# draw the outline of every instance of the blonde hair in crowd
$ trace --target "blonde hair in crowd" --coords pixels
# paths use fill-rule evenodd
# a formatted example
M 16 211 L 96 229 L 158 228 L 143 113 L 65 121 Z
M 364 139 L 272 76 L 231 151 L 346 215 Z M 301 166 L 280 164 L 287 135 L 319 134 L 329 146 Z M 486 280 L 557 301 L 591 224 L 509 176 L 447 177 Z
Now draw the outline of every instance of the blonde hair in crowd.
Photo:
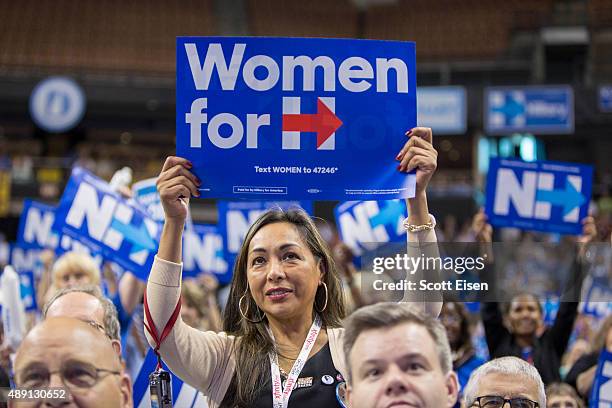
M 59 288 L 58 282 L 59 276 L 67 272 L 71 272 L 76 270 L 80 270 L 90 277 L 90 284 L 95 285 L 100 285 L 101 277 L 101 272 L 91 256 L 82 253 L 74 252 L 67 252 L 59 258 L 57 260 L 54 264 L 52 270 L 53 287 Z

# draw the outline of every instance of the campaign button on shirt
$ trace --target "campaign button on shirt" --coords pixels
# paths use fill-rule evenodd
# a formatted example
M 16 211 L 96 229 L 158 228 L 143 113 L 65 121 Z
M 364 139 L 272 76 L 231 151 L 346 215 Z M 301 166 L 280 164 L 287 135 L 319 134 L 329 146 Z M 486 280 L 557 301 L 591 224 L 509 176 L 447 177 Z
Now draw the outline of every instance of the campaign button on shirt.
M 334 378 L 330 375 L 325 375 L 321 377 L 321 382 L 326 385 L 330 385 L 334 383 Z

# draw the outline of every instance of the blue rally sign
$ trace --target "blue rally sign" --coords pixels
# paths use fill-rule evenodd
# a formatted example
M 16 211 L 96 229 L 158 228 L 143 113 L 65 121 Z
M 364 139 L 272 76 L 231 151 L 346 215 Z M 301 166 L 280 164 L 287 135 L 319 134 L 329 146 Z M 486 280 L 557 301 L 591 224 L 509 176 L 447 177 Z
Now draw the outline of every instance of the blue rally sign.
M 467 125 L 467 108 L 465 88 L 460 86 L 450 86 L 448 87 L 418 87 L 417 92 L 417 121 L 419 126 L 430 127 L 434 134 L 460 134 L 465 133 Z
M 195 277 L 201 273 L 205 273 L 214 274 L 221 284 L 227 284 L 231 279 L 231 272 L 229 273 L 228 264 L 224 258 L 223 243 L 223 238 L 216 225 L 193 224 L 192 228 L 187 228 L 184 233 L 183 238 L 183 277 Z
M 177 78 L 176 135 L 177 155 L 193 161 L 195 174 L 205 183 L 200 189 L 201 197 L 273 200 L 303 199 L 316 200 L 357 199 L 390 199 L 414 196 L 415 176 L 398 172 L 395 157 L 406 141 L 405 132 L 416 125 L 416 87 L 415 44 L 407 42 L 335 39 L 180 37 L 177 41 Z
M 304 201 L 279 201 L 275 202 L 253 201 L 242 201 L 236 202 L 218 201 L 219 225 L 219 231 L 223 237 L 223 241 L 224 255 L 230 269 L 233 271 L 234 262 L 249 228 L 254 221 L 268 209 L 277 208 L 285 209 L 294 208 L 301 208 L 309 214 L 313 214 L 313 209 L 312 202 Z
M 598 364 L 589 402 L 589 407 L 597 408 L 612 407 L 612 352 L 609 351 L 604 347 L 600 355 Z
M 55 218 L 55 207 L 31 200 L 26 199 L 23 204 L 18 233 L 18 244 L 23 248 L 55 248 L 58 244 L 58 239 L 57 235 L 53 233 L 52 228 Z
M 336 222 L 341 239 L 352 251 L 355 256 L 361 256 L 366 250 L 373 250 L 384 243 L 406 241 L 406 232 L 403 227 L 403 222 L 407 215 L 407 208 L 404 200 L 390 200 L 388 201 L 352 201 L 339 204 L 335 209 Z
M 142 180 L 135 183 L 131 187 L 134 199 L 143 206 L 144 206 L 151 217 L 159 222 L 164 222 L 164 214 L 163 207 L 161 203 L 161 199 L 157 190 L 156 184 L 157 178 L 150 178 L 148 179 Z
M 612 85 L 606 86 L 600 86 L 598 90 L 598 98 L 599 104 L 598 102 L 599 107 L 602 112 L 612 112 Z
M 513 227 L 522 229 L 576 235 L 581 233 L 581 220 L 588 215 L 588 209 L 592 186 L 592 166 L 573 163 L 552 162 L 548 161 L 526 162 L 515 160 L 491 158 L 487 178 L 485 211 L 492 225 L 498 227 Z
M 90 248 L 93 253 L 101 253 L 106 259 L 115 262 L 123 268 L 131 271 L 141 279 L 146 279 L 158 248 L 159 224 L 155 221 L 138 206 L 124 199 L 105 182 L 83 169 L 78 167 L 73 170 L 56 211 L 56 217 L 53 229 L 74 238 Z
M 552 86 L 550 87 L 501 87 L 487 88 L 485 92 L 485 129 L 490 134 L 507 134 L 519 132 L 546 133 L 574 133 L 574 113 L 573 90 L 568 86 Z

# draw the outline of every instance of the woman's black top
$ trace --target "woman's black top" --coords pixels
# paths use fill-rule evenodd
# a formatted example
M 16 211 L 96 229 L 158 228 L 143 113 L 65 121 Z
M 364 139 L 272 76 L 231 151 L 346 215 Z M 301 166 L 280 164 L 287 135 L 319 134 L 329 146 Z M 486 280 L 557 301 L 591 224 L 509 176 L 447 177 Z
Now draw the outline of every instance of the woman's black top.
M 298 378 L 297 384 L 290 396 L 288 407 L 292 408 L 329 407 L 341 407 L 336 398 L 336 387 L 344 380 L 333 364 L 329 344 L 328 342 L 324 347 L 308 359 L 303 368 Z M 269 375 L 264 388 L 254 399 L 251 407 L 256 408 L 272 408 L 272 400 L 271 375 Z M 231 407 L 231 396 L 226 395 L 221 406 L 224 407 Z M 281 378 L 284 384 L 286 377 L 281 373 Z

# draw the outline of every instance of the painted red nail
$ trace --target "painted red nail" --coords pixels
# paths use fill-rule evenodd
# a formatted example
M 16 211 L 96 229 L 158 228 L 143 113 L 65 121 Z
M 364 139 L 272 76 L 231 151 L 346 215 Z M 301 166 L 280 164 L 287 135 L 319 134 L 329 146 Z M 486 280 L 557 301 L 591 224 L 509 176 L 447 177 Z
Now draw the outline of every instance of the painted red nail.
M 395 159 L 398 161 L 401 159 L 401 154 L 398 154 Z
M 406 131 L 406 136 L 410 136 L 412 133 L 412 129 L 410 130 L 407 132 Z
M 401 167 L 403 166 L 399 165 L 397 166 L 397 170 L 401 170 Z

